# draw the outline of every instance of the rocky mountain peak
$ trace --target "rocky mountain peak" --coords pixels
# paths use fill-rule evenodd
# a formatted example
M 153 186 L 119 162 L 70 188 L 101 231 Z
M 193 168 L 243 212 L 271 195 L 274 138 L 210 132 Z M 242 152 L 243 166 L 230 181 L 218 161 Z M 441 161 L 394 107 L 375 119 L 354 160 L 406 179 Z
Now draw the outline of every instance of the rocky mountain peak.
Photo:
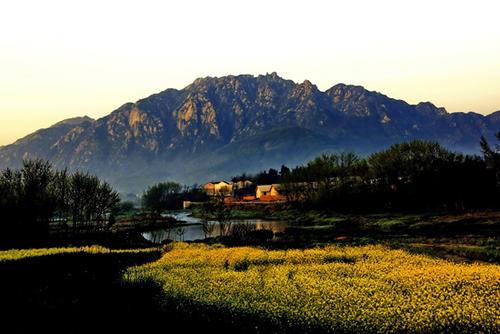
M 55 124 L 51 127 L 56 127 L 64 125 L 76 126 L 81 124 L 85 122 L 90 122 L 90 123 L 95 121 L 94 119 L 88 116 L 83 116 L 81 117 L 77 117 L 66 119 Z
M 500 123 L 500 110 L 495 112 L 494 112 L 487 116 L 486 117 L 492 121 L 496 123 Z M 500 128 L 497 130 L 500 131 Z
M 302 84 L 300 84 L 304 89 L 305 91 L 311 93 L 318 90 L 317 86 L 313 84 L 308 80 L 304 80 Z
M 120 189 L 128 191 L 132 181 L 140 192 L 145 185 L 161 180 L 172 179 L 183 182 L 201 182 L 211 178 L 225 178 L 239 172 L 250 172 L 282 164 L 298 164 L 326 150 L 353 150 L 359 153 L 367 153 L 383 148 L 392 143 L 416 139 L 436 140 L 453 149 L 478 152 L 478 138 L 483 135 L 490 139 L 500 128 L 500 111 L 489 116 L 461 113 L 448 114 L 444 108 L 439 108 L 428 102 L 412 105 L 354 85 L 338 84 L 323 92 L 308 80 L 298 83 L 280 77 L 275 71 L 264 75 L 243 75 L 199 78 L 182 90 L 168 89 L 133 103 L 126 103 L 105 117 L 96 120 L 86 117 L 65 120 L 47 129 L 40 130 L 0 149 L 0 168 L 18 166 L 25 156 L 34 156 L 50 160 L 58 167 L 90 171 L 108 179 Z
M 417 104 L 415 108 L 419 112 L 423 114 L 430 115 L 435 115 L 442 116 L 447 114 L 447 112 L 445 108 L 439 108 L 430 102 L 422 102 Z

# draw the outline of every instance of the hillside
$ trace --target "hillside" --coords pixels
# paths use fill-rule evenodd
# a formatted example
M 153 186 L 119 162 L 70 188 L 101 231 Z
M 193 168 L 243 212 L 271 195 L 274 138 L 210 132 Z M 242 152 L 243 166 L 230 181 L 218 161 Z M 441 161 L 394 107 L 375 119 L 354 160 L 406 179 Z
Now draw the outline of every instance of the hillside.
M 310 82 L 296 83 L 272 73 L 258 76 L 247 75 L 199 78 L 182 90 L 169 89 L 132 103 L 126 103 L 105 117 L 95 120 L 85 117 L 63 121 L 47 129 L 40 130 L 0 149 L 0 168 L 19 166 L 23 158 L 38 157 L 50 160 L 57 166 L 89 171 L 107 179 L 122 192 L 140 192 L 147 184 L 168 178 L 189 184 L 210 179 L 224 178 L 241 171 L 253 172 L 263 168 L 278 167 L 282 164 L 296 165 L 324 151 L 349 150 L 366 154 L 385 147 L 393 143 L 415 139 L 435 140 L 449 148 L 467 152 L 479 152 L 478 140 L 482 134 L 491 139 L 494 132 L 500 130 L 500 111 L 486 116 L 474 113 L 451 113 L 428 102 L 412 105 L 357 86 L 338 84 L 323 92 Z

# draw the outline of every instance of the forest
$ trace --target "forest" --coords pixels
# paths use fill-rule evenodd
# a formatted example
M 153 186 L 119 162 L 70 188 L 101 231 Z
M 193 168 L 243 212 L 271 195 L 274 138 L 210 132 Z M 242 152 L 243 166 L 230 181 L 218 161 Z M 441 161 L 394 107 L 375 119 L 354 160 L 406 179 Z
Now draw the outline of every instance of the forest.
M 40 160 L 25 160 L 21 169 L 17 170 L 6 169 L 0 173 L 0 197 L 1 225 L 2 231 L 0 239 L 2 243 L 11 243 L 20 240 L 27 243 L 48 237 L 51 224 L 55 224 L 75 234 L 85 231 L 97 231 L 105 229 L 107 225 L 113 223 L 120 200 L 119 194 L 106 182 L 101 180 L 95 176 L 79 172 L 70 173 L 66 170 L 56 170 L 49 162 Z
M 233 177 L 233 181 L 250 179 L 256 184 L 281 184 L 281 191 L 286 197 L 288 203 L 298 208 L 309 209 L 313 208 L 352 212 L 385 212 L 389 211 L 442 212 L 493 209 L 500 205 L 500 146 L 493 147 L 482 137 L 481 142 L 483 156 L 465 154 L 449 151 L 438 143 L 426 141 L 414 141 L 392 145 L 386 150 L 374 153 L 364 158 L 350 152 L 344 153 L 323 154 L 305 164 L 291 169 L 283 165 L 280 170 L 272 169 L 253 175 L 245 174 Z M 500 132 L 496 135 L 500 139 Z

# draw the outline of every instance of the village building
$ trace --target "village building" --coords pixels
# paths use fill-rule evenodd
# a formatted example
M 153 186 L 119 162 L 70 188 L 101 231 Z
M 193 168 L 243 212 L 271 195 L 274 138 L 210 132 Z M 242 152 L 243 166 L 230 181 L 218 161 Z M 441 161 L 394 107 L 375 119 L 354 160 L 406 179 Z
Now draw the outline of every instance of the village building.
M 270 185 L 261 185 L 257 186 L 255 196 L 257 200 L 262 201 L 280 201 L 285 199 L 285 196 L 280 192 L 281 188 L 281 185 L 277 184 L 272 184 Z
M 231 182 L 227 182 L 222 180 L 223 181 L 213 182 L 209 182 L 203 185 L 203 188 L 207 195 L 212 196 L 222 195 L 226 196 L 230 196 L 232 195 L 233 185 Z
M 226 197 L 225 201 L 232 202 L 255 202 L 253 201 L 262 202 L 277 202 L 286 200 L 284 193 L 284 188 L 282 184 L 255 185 L 251 180 L 241 180 L 233 183 L 221 180 L 222 181 L 209 182 L 201 186 L 208 196 L 217 196 L 222 194 Z
M 241 181 L 234 182 L 233 185 L 233 189 L 243 189 L 252 187 L 253 183 L 252 181 L 248 180 L 239 180 Z
M 236 200 L 245 201 L 251 201 L 255 200 L 255 186 L 253 182 L 249 180 L 239 180 L 241 181 L 234 182 L 233 185 L 233 196 Z

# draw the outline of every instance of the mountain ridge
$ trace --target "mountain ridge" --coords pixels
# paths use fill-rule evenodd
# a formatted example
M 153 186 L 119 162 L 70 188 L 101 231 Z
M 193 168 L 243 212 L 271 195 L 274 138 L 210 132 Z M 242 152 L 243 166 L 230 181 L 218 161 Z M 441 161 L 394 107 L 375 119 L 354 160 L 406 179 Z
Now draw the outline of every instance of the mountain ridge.
M 24 158 L 38 157 L 52 161 L 58 167 L 89 171 L 107 179 L 123 192 L 138 192 L 149 183 L 168 178 L 187 183 L 201 182 L 209 178 L 224 178 L 248 166 L 250 172 L 275 166 L 279 156 L 283 163 L 292 165 L 303 162 L 309 157 L 324 151 L 353 150 L 361 154 L 367 154 L 397 142 L 420 139 L 437 141 L 450 149 L 478 153 L 480 135 L 492 138 L 494 132 L 500 130 L 500 111 L 485 116 L 475 113 L 450 113 L 428 101 L 413 105 L 355 85 L 337 84 L 324 91 L 308 80 L 298 83 L 282 78 L 275 72 L 266 75 L 245 75 L 198 78 L 183 89 L 170 88 L 134 102 L 125 103 L 107 115 L 96 120 L 86 117 L 64 120 L 47 129 L 41 129 L 9 145 L 0 147 L 0 167 L 18 167 Z M 239 153 L 244 147 L 247 153 L 246 158 Z M 266 147 L 277 147 L 267 151 Z

